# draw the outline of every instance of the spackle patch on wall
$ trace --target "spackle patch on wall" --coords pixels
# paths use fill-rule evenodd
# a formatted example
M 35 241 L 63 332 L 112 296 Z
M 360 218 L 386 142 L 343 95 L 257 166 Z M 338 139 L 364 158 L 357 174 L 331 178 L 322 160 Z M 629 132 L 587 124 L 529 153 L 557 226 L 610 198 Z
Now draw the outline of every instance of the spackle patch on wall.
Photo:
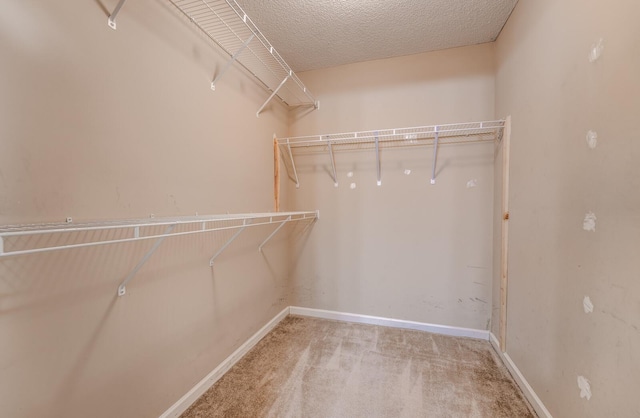
M 466 187 L 469 188 L 475 188 L 477 185 L 478 181 L 477 179 L 473 179 L 468 181 Z
M 404 172 L 405 175 L 409 175 L 411 174 L 411 170 L 409 169 L 405 169 Z
M 592 45 L 588 56 L 589 62 L 593 63 L 599 59 L 603 51 L 604 47 L 604 43 L 603 38 L 600 38 L 597 42 Z
M 589 401 L 592 395 L 592 394 L 589 380 L 587 379 L 583 376 L 578 376 L 577 380 L 578 386 L 580 390 L 580 396 L 581 398 L 585 398 Z
M 351 183 L 350 186 L 351 189 L 355 189 L 356 187 L 356 183 Z
M 583 223 L 583 230 L 591 232 L 595 232 L 596 222 L 596 215 L 592 212 L 588 212 L 585 216 Z
M 585 296 L 583 300 L 583 306 L 585 313 L 592 313 L 594 309 L 594 306 L 589 296 Z
M 590 149 L 595 149 L 597 145 L 598 134 L 595 131 L 589 130 L 586 135 L 586 141 Z

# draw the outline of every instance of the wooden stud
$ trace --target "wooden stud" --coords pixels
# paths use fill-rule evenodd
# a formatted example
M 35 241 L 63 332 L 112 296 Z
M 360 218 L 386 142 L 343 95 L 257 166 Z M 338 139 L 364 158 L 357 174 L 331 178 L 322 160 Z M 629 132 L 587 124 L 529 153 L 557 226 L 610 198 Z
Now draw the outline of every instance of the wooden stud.
M 279 149 L 277 139 L 274 133 L 273 141 L 274 157 L 274 208 L 275 212 L 279 212 L 280 208 L 280 166 Z
M 505 121 L 502 143 L 502 210 L 501 243 L 500 304 L 499 337 L 500 347 L 503 352 L 506 352 L 507 313 L 508 277 L 508 232 L 509 210 L 509 170 L 510 148 L 511 124 L 511 116 L 508 116 Z

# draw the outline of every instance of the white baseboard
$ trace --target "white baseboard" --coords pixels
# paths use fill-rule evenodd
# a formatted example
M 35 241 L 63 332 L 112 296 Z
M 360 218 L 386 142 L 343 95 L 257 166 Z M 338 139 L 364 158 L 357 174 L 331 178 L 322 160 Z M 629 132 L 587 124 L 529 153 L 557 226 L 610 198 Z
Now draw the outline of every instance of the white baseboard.
M 332 311 L 290 306 L 290 314 L 295 315 L 336 320 L 349 322 L 378 325 L 399 328 L 416 330 L 453 336 L 467 337 L 485 340 L 489 340 L 489 331 L 449 326 L 394 319 L 372 316 Z
M 182 413 L 214 384 L 234 365 L 269 332 L 285 318 L 289 315 L 289 307 L 284 309 L 252 336 L 195 386 L 159 417 L 162 418 L 172 418 L 179 417 Z
M 540 418 L 553 418 L 533 389 L 510 357 L 506 352 L 502 352 L 498 340 L 494 334 L 490 332 L 490 341 L 494 349 L 505 365 L 529 402 L 532 406 Z

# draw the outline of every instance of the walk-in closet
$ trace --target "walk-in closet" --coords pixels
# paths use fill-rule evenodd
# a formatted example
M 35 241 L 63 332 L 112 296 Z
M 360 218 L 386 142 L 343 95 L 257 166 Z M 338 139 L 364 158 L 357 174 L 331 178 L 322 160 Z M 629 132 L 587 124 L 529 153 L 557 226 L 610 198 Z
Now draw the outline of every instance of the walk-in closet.
M 640 108 L 640 5 L 637 1 L 467 0 L 383 1 L 343 0 L 2 0 L 0 12 L 0 416 L 13 418 L 292 417 L 488 417 L 640 417 L 640 134 L 636 121 Z

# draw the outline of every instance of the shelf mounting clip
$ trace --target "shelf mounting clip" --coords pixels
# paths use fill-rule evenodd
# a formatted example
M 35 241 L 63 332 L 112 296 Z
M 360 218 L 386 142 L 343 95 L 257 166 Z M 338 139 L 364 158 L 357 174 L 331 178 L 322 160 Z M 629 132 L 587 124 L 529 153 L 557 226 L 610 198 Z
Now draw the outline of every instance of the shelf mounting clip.
M 109 17 L 108 20 L 108 25 L 114 30 L 116 30 L 116 17 L 126 0 L 120 0 Z

